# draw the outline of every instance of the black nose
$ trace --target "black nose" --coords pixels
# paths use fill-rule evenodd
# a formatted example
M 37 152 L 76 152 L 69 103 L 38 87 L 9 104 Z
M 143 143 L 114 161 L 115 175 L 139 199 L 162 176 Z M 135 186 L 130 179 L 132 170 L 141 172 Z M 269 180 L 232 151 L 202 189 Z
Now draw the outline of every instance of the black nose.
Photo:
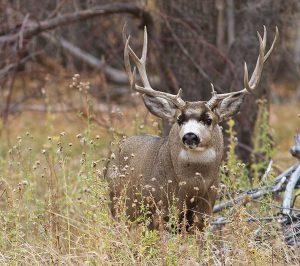
M 200 140 L 198 136 L 193 133 L 188 133 L 184 135 L 182 139 L 183 143 L 189 146 L 198 145 L 200 142 Z

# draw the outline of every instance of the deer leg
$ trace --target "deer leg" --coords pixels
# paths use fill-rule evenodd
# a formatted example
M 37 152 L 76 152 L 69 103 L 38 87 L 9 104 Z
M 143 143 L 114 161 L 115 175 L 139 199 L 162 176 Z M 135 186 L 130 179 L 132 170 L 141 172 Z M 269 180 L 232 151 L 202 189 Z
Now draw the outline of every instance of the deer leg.
M 213 207 L 215 202 L 216 194 L 215 192 L 209 191 L 205 197 L 199 197 L 198 201 L 196 205 L 193 209 L 193 226 L 199 228 L 197 229 L 202 230 L 204 228 L 205 224 L 205 219 L 211 220 L 213 213 Z

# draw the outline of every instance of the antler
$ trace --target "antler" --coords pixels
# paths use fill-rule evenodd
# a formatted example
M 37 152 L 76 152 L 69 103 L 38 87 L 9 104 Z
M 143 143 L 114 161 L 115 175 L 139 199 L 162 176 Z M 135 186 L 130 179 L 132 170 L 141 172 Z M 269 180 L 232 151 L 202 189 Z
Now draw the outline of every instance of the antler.
M 159 91 L 154 90 L 151 86 L 147 76 L 146 69 L 146 65 L 147 43 L 147 30 L 145 26 L 144 31 L 144 38 L 142 54 L 141 59 L 134 53 L 132 49 L 129 45 L 130 36 L 126 39 L 124 52 L 124 56 L 125 68 L 129 78 L 130 83 L 132 88 L 138 92 L 154 97 L 160 97 L 166 99 L 174 104 L 177 108 L 182 109 L 186 103 L 181 99 L 182 93 L 182 89 L 179 89 L 177 95 L 175 95 Z M 130 55 L 134 62 L 139 72 L 143 86 L 143 87 L 136 85 L 136 68 L 132 71 L 130 63 Z M 125 33 L 124 36 L 125 38 Z
M 212 84 L 211 83 L 212 89 L 212 97 L 206 104 L 210 109 L 214 108 L 220 101 L 227 97 L 236 95 L 240 94 L 244 94 L 251 93 L 255 90 L 259 83 L 261 76 L 264 64 L 273 50 L 275 44 L 277 40 L 278 34 L 278 29 L 276 26 L 276 31 L 274 39 L 272 44 L 268 52 L 265 54 L 266 43 L 267 37 L 266 27 L 264 25 L 264 30 L 263 39 L 261 36 L 257 31 L 259 42 L 259 54 L 255 68 L 249 82 L 249 77 L 248 70 L 246 62 L 244 64 L 244 89 L 242 90 L 230 93 L 218 94 L 215 91 Z

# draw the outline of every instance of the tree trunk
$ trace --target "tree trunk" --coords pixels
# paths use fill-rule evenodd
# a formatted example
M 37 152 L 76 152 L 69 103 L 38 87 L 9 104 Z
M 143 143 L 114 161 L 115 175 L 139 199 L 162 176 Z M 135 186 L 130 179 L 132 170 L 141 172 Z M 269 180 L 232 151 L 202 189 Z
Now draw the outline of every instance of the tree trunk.
M 242 1 L 204 0 L 200 1 L 194 0 L 165 0 L 159 2 L 162 22 L 161 29 L 160 65 L 165 88 L 174 93 L 181 87 L 183 91 L 183 98 L 190 101 L 207 100 L 211 97 L 210 82 L 214 84 L 218 92 L 228 92 L 243 89 L 243 65 L 246 60 L 250 73 L 253 69 L 257 59 L 259 46 L 256 31 L 262 32 L 264 24 L 267 28 L 269 44 L 275 34 L 275 25 L 281 26 L 281 14 L 283 1 L 277 1 L 267 0 L 259 3 L 254 0 Z M 274 54 L 278 53 L 278 44 L 269 62 L 267 62 L 260 83 L 253 96 L 246 97 L 240 113 L 236 118 L 236 129 L 239 142 L 251 148 L 252 144 L 252 134 L 257 116 L 258 107 L 256 100 L 260 98 L 269 99 L 269 79 L 272 68 L 272 61 L 276 58 Z M 242 160 L 249 161 L 250 157 L 249 149 L 240 148 L 238 152 Z

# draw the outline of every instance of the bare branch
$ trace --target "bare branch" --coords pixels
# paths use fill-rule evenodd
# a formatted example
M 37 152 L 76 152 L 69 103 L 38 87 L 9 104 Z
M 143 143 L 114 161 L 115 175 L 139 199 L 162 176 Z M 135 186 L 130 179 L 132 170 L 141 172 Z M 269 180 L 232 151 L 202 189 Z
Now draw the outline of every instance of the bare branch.
M 291 209 L 292 195 L 295 188 L 297 184 L 300 179 L 300 166 L 298 166 L 294 173 L 292 175 L 286 187 L 284 198 L 282 206 L 283 210 L 282 211 L 283 214 L 290 215 L 291 213 Z
M 0 78 L 1 78 L 6 75 L 14 69 L 21 65 L 25 63 L 29 60 L 33 58 L 35 56 L 41 52 L 37 52 L 32 54 L 31 54 L 23 58 L 19 61 L 17 63 L 13 63 L 8 65 L 1 69 L 0 70 Z
M 108 80 L 119 84 L 127 84 L 128 82 L 128 78 L 125 72 L 112 67 L 105 64 L 105 60 L 100 60 L 91 54 L 86 52 L 68 41 L 63 38 L 57 38 L 48 33 L 44 32 L 40 35 L 49 41 L 53 44 L 62 48 L 67 52 L 76 58 L 83 61 L 84 62 L 90 66 L 97 69 L 103 69 L 105 73 Z
M 115 3 L 96 7 L 92 9 L 84 10 L 72 13 L 65 14 L 57 17 L 39 22 L 26 23 L 26 27 L 22 30 L 22 38 L 29 38 L 42 32 L 47 30 L 51 30 L 57 27 L 69 24 L 99 16 L 115 14 L 122 13 L 128 13 L 133 15 L 136 17 L 142 18 L 149 23 L 152 23 L 152 19 L 149 13 L 143 9 L 134 4 L 120 3 Z M 0 36 L 0 45 L 12 43 L 17 41 L 19 37 L 19 32 L 13 32 L 15 33 Z

